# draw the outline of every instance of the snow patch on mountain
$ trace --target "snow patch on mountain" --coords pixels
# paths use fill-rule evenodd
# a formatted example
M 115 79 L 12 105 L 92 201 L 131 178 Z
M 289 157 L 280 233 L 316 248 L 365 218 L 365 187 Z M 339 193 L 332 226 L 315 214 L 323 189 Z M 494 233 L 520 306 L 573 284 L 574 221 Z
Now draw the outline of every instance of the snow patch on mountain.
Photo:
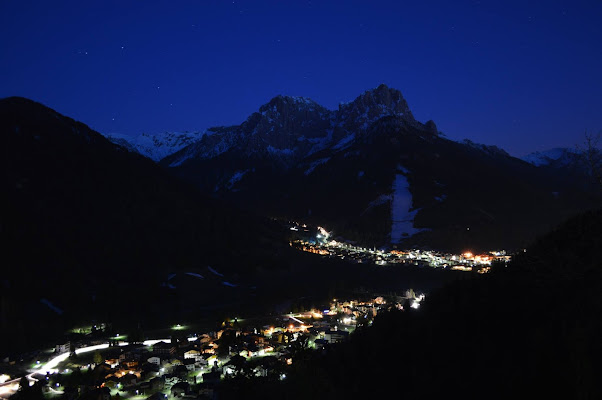
M 330 157 L 325 157 L 327 158 L 323 158 L 316 160 L 311 163 L 310 162 L 309 168 L 306 169 L 304 173 L 306 176 L 312 173 L 316 167 L 329 161 L 330 159 Z
M 527 162 L 533 165 L 538 167 L 546 165 L 549 165 L 554 162 L 559 160 L 568 159 L 576 156 L 576 151 L 572 149 L 566 148 L 555 148 L 545 151 L 539 151 L 531 153 L 525 156 L 521 157 L 522 160 Z
M 313 144 L 312 148 L 307 152 L 306 157 L 325 149 L 332 143 L 333 139 L 334 129 L 326 129 L 326 136 L 317 138 L 307 139 L 308 142 Z
M 414 227 L 414 218 L 419 209 L 412 210 L 412 203 L 413 205 L 412 195 L 409 189 L 409 184 L 405 175 L 401 174 L 397 174 L 393 183 L 392 191 L 391 212 L 392 223 L 391 234 L 391 243 L 398 243 L 402 238 L 414 235 L 422 230 Z
M 44 298 L 42 298 L 41 300 L 40 298 L 40 302 L 50 308 L 51 310 L 60 315 L 62 315 L 64 311 L 56 306 L 48 300 Z
M 283 155 L 288 156 L 293 155 L 295 151 L 294 149 L 284 148 L 285 149 L 276 148 L 271 145 L 267 146 L 267 151 L 272 154 Z
M 333 146 L 333 150 L 341 150 L 346 148 L 352 143 L 355 138 L 355 133 L 354 135 L 353 133 L 346 136 L 340 140 L 337 144 Z
M 403 166 L 404 165 L 398 164 L 397 167 L 397 171 L 403 173 L 401 174 L 408 176 L 406 175 L 410 174 L 410 170 Z
M 236 183 L 240 181 L 249 171 L 248 168 L 247 170 L 239 171 L 235 172 L 230 179 L 226 185 L 227 190 L 228 189 L 232 189 Z
M 223 277 L 225 276 L 214 269 L 212 267 L 208 266 L 209 271 L 218 276 Z
M 151 159 L 156 162 L 176 152 L 202 138 L 207 132 L 164 132 L 155 134 L 143 133 L 137 136 L 133 136 L 116 133 L 107 134 L 106 137 L 112 142 Z

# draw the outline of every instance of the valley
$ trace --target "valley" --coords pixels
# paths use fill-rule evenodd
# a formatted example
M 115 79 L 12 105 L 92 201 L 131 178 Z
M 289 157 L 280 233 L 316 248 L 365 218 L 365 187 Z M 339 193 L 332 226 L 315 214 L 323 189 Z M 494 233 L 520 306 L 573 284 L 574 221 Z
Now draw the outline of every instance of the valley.
M 602 78 L 602 1 L 444 1 L 86 1 L 0 0 L 1 33 L 0 92 L 0 400 L 184 400 L 527 399 L 602 400 Z
M 502 314 L 512 309 L 496 302 L 526 297 L 539 308 L 529 266 L 521 272 L 511 266 L 532 255 L 527 248 L 572 215 L 597 207 L 600 195 L 589 186 L 580 166 L 557 173 L 561 161 L 539 166 L 512 157 L 497 147 L 447 140 L 432 122 L 416 122 L 400 92 L 382 85 L 331 111 L 306 98 L 277 96 L 239 126 L 210 128 L 202 133 L 166 134 L 166 142 L 147 136 L 130 143 L 121 135 L 103 136 L 84 125 L 29 99 L 11 98 L 0 100 L 0 119 L 7 152 L 4 160 L 3 228 L 8 266 L 3 276 L 1 319 L 6 341 L 0 343 L 4 370 L 17 371 L 44 347 L 73 343 L 113 352 L 111 361 L 131 347 L 131 357 L 155 357 L 144 341 L 177 341 L 165 375 L 192 364 L 184 358 L 185 351 L 199 351 L 198 365 L 160 387 L 163 371 L 141 380 L 133 364 L 116 376 L 117 364 L 103 372 L 129 382 L 124 394 L 114 387 L 106 391 L 99 381 L 81 390 L 89 396 L 123 396 L 127 398 L 208 396 L 212 389 L 231 399 L 255 384 L 277 391 L 292 387 L 347 347 L 379 347 L 382 338 L 370 336 L 387 324 L 424 332 L 405 340 L 426 341 L 430 324 L 448 323 L 446 306 L 458 313 L 482 307 L 481 285 L 496 285 L 513 276 L 508 288 L 496 287 L 497 300 L 489 300 Z M 43 396 L 78 397 L 55 376 L 37 376 L 30 371 L 28 377 L 55 383 Z M 74 335 L 72 329 L 92 321 L 106 327 L 94 337 Z M 254 352 L 277 352 L 279 359 L 267 368 Z M 70 365 L 93 377 L 92 368 L 74 361 Z M 210 347 L 188 348 L 202 335 Z M 4 385 L 8 396 L 18 389 L 13 379 Z M 384 368 L 387 350 L 375 353 Z M 570 260 L 587 257 L 587 249 L 577 252 Z M 239 330 L 232 323 L 255 323 Z M 451 289 L 450 304 L 440 298 Z M 561 254 L 549 262 L 565 262 Z M 230 325 L 212 329 L 220 321 Z M 563 162 L 578 160 L 568 154 Z M 192 325 L 204 329 L 187 332 Z

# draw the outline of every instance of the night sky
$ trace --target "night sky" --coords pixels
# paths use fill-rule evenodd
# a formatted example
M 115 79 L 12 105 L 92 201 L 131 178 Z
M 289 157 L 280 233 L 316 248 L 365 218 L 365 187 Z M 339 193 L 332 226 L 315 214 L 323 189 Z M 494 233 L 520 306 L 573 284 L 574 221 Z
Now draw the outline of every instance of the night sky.
M 515 156 L 559 146 L 573 146 L 582 141 L 584 131 L 598 133 L 602 128 L 602 2 L 598 1 L 288 1 L 96 1 L 0 0 L 0 97 L 19 95 L 39 101 L 64 114 L 84 122 L 100 132 L 137 135 L 144 132 L 203 130 L 211 126 L 238 124 L 277 94 L 306 96 L 331 109 L 382 83 L 401 90 L 418 120 L 433 119 L 444 134 L 455 140 L 466 138 L 482 143 L 499 145 Z

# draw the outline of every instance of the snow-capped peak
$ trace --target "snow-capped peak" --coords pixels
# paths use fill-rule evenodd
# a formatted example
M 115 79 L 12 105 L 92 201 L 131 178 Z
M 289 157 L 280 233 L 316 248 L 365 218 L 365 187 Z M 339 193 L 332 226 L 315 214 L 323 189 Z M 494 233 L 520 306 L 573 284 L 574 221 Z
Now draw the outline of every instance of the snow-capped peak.
M 373 123 L 381 118 L 388 116 L 392 116 L 399 117 L 412 124 L 416 122 L 406 101 L 399 90 L 389 88 L 385 84 L 381 84 L 376 88 L 363 93 L 350 103 L 340 103 L 337 117 L 339 126 L 350 128 L 355 126 L 365 130 Z
M 109 140 L 130 150 L 136 152 L 155 161 L 158 161 L 178 151 L 203 137 L 206 132 L 164 132 L 155 134 L 143 133 L 137 136 L 125 135 L 126 134 L 113 133 L 105 135 Z
M 535 166 L 540 166 L 549 165 L 554 162 L 564 159 L 569 159 L 575 157 L 576 151 L 572 149 L 566 148 L 555 148 L 544 151 L 537 151 L 529 154 L 520 158 L 523 160 Z

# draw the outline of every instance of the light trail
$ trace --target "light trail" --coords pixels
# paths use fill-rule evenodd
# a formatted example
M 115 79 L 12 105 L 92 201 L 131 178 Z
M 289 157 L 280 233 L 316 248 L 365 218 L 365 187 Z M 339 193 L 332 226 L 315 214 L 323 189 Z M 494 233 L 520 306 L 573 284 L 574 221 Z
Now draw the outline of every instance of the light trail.
M 33 377 L 34 374 L 42 374 L 42 375 L 58 373 L 59 371 L 57 368 L 59 364 L 69 359 L 70 353 L 66 352 L 51 359 L 38 369 L 25 376 L 31 384 L 38 381 L 38 380 Z M 0 384 L 0 397 L 7 398 L 13 395 L 19 388 L 19 382 L 21 378 L 17 378 Z M 75 350 L 75 355 L 109 348 L 109 342 L 97 345 L 83 347 Z M 143 345 L 147 346 L 151 346 L 159 342 L 169 342 L 171 339 L 158 339 L 156 340 L 148 340 L 143 342 Z M 127 342 L 119 342 L 117 346 L 126 346 L 130 344 Z

